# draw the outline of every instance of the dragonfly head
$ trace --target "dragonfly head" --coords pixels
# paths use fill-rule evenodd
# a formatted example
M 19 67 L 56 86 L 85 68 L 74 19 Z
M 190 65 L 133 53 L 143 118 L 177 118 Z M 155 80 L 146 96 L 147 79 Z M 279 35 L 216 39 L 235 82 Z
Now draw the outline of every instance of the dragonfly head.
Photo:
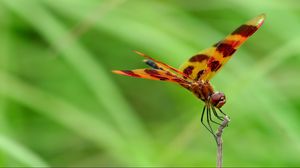
M 226 102 L 226 98 L 224 94 L 225 93 L 218 92 L 216 92 L 212 94 L 210 100 L 211 104 L 215 107 L 217 108 L 221 108 Z

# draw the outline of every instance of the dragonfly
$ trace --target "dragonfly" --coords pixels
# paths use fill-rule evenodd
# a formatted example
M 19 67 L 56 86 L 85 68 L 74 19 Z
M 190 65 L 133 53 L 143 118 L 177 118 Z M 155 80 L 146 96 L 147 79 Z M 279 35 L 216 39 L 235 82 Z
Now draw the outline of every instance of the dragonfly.
M 178 84 L 190 91 L 198 98 L 204 102 L 204 105 L 201 116 L 201 122 L 210 133 L 216 138 L 216 136 L 212 128 L 211 123 L 220 125 L 219 122 L 224 120 L 225 113 L 221 109 L 226 102 L 226 98 L 224 93 L 217 91 L 215 91 L 210 81 L 215 75 L 227 62 L 241 45 L 261 27 L 265 19 L 265 14 L 261 14 L 248 21 L 237 28 L 230 34 L 210 47 L 199 52 L 194 55 L 181 65 L 179 69 L 174 68 L 171 66 L 155 59 L 143 53 L 137 51 L 133 51 L 144 58 L 144 62 L 151 68 L 128 70 L 114 70 L 113 72 L 117 74 L 139 78 L 177 83 Z M 205 114 L 206 119 L 203 118 Z M 213 120 L 212 114 L 214 118 Z

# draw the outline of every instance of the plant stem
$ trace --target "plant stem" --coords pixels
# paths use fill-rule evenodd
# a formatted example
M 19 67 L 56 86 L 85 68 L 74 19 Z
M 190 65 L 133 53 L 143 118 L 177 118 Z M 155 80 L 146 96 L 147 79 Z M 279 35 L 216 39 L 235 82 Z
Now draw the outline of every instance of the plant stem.
M 223 143 L 222 136 L 223 130 L 228 124 L 230 120 L 228 116 L 225 116 L 223 121 L 221 125 L 220 125 L 216 134 L 217 140 L 217 168 L 221 168 L 222 166 L 222 157 L 223 159 L 222 151 Z

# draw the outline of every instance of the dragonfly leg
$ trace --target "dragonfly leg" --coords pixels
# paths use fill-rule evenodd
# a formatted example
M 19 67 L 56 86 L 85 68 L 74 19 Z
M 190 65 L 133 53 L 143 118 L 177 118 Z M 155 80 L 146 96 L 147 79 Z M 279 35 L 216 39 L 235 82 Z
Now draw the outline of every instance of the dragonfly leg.
M 212 113 L 211 115 L 212 112 L 213 110 L 214 116 L 216 116 L 215 113 L 215 109 L 212 108 L 212 111 L 210 109 L 209 112 L 209 117 L 210 121 L 218 125 L 222 125 L 221 124 L 217 122 L 212 119 Z M 219 119 L 222 121 L 221 119 L 217 117 Z
M 206 117 L 207 115 L 207 121 L 210 131 L 214 137 L 217 143 L 217 138 L 214 132 L 210 123 L 210 117 L 211 119 L 210 112 L 211 114 L 210 108 L 207 108 L 206 113 L 207 113 Z
M 203 120 L 204 118 L 204 113 L 207 112 L 208 107 L 205 106 L 207 105 L 205 105 L 202 112 L 201 117 L 201 121 L 202 125 L 204 125 L 207 130 L 212 134 L 215 136 L 213 131 L 211 130 L 213 129 L 211 129 L 205 124 Z
M 228 116 L 219 108 L 218 109 L 224 116 Z
M 212 107 L 212 110 L 215 117 L 222 121 L 224 120 L 224 117 L 218 115 L 218 114 L 214 107 Z M 222 114 L 223 114 L 223 113 L 222 112 Z

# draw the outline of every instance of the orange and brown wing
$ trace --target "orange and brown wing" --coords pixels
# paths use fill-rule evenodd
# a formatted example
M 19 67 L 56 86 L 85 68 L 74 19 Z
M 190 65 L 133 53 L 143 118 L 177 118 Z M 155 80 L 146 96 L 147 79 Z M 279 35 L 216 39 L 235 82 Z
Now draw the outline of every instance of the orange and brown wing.
M 181 84 L 185 84 L 189 83 L 185 80 L 167 71 L 162 70 L 158 69 L 138 69 L 134 70 L 117 70 L 113 71 L 114 73 L 122 75 L 134 77 L 138 78 L 142 78 L 147 79 L 164 81 L 173 82 Z
M 205 80 L 206 81 L 211 79 L 232 56 L 239 47 L 253 34 L 261 27 L 264 22 L 265 18 L 265 14 L 262 14 L 250 20 L 236 29 L 229 35 L 224 39 L 214 45 L 216 49 L 215 48 L 215 52 L 212 57 L 209 58 L 207 62 L 207 66 L 203 74 L 200 78 L 201 80 Z
M 206 49 L 192 57 L 186 62 L 181 66 L 180 70 L 195 80 L 204 80 L 206 81 L 211 79 L 221 68 L 231 57 L 240 46 L 254 33 L 260 28 L 264 21 L 266 15 L 261 14 L 242 25 L 235 30 L 229 35 L 210 48 Z
M 208 59 L 214 55 L 216 48 L 214 47 L 212 47 L 201 51 L 195 55 L 193 56 L 187 61 L 182 64 L 179 69 L 181 71 L 192 79 L 196 81 L 200 78 L 206 68 Z
M 155 66 L 158 67 L 155 69 L 159 69 L 167 71 L 173 74 L 176 73 L 176 75 L 178 75 L 184 77 L 186 79 L 192 80 L 191 79 L 188 75 L 185 74 L 181 71 L 175 68 L 174 68 L 171 66 L 157 60 L 156 60 L 149 56 L 145 54 L 138 51 L 133 50 L 135 51 L 134 52 L 141 56 L 145 57 L 147 59 L 143 61 L 146 63 L 147 63 L 147 60 L 151 60 L 156 65 L 149 65 L 152 66 L 152 67 Z

